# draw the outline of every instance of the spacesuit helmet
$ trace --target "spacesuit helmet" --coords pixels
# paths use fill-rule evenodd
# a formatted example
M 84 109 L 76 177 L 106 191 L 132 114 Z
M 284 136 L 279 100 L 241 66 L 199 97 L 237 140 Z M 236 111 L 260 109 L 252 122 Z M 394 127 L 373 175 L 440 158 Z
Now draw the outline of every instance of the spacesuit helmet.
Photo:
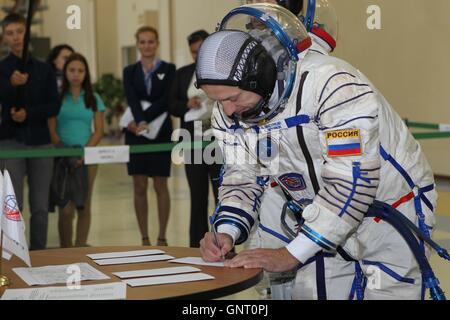
M 325 49 L 329 52 L 334 51 L 338 38 L 338 22 L 336 13 L 329 0 L 247 0 L 246 4 L 267 3 L 277 4 L 284 7 L 297 16 L 304 24 L 313 39 Z
M 296 77 L 297 67 L 302 52 L 308 49 L 312 43 L 305 28 L 297 17 L 288 10 L 278 5 L 266 3 L 259 3 L 238 7 L 227 14 L 218 27 L 218 32 L 210 36 L 203 44 L 199 54 L 196 74 L 198 87 L 209 84 L 235 86 L 247 91 L 258 93 L 263 98 L 256 106 L 239 116 L 239 120 L 250 123 L 257 123 L 270 120 L 282 111 L 293 90 Z

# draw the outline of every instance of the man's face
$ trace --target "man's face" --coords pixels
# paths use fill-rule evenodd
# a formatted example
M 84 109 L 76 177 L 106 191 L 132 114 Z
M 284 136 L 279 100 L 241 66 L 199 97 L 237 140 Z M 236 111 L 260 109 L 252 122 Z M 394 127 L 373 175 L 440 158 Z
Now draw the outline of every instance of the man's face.
M 21 55 L 23 50 L 25 30 L 26 30 L 25 25 L 22 23 L 11 23 L 4 28 L 4 33 L 3 40 L 8 47 L 10 48 L 13 53 L 17 55 Z
M 222 104 L 225 114 L 230 117 L 234 114 L 239 116 L 255 107 L 262 98 L 261 96 L 255 93 L 249 91 L 245 91 L 237 87 L 218 85 L 205 85 L 201 87 L 205 92 L 210 99 L 220 102 Z

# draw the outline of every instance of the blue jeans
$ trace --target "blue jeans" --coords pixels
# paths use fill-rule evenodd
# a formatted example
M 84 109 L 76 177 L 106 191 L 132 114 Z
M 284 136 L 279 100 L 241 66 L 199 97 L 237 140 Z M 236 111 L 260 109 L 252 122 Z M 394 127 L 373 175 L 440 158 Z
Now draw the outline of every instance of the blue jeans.
M 50 185 L 53 171 L 53 158 L 37 158 L 35 159 L 15 159 L 1 160 L 10 174 L 19 207 L 22 212 L 23 206 L 23 200 L 24 178 L 27 176 L 29 191 L 29 205 L 31 217 L 30 220 L 30 250 L 42 250 L 46 248 L 47 241 L 48 219 L 48 206 Z M 12 140 L 0 141 L 0 149 L 7 150 L 17 149 L 24 150 L 51 149 L 52 145 L 38 146 L 28 146 Z

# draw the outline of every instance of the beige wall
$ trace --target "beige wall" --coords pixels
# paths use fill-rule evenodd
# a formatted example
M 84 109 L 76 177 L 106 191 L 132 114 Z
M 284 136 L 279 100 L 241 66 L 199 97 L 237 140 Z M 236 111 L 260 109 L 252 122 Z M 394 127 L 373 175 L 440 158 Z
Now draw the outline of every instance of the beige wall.
M 118 29 L 117 22 L 117 0 L 95 0 L 95 8 L 96 40 L 97 38 L 96 47 L 97 47 L 96 56 L 98 67 L 98 75 L 102 75 L 108 73 L 117 74 L 119 66 L 119 61 L 118 40 L 117 33 Z M 114 17 L 111 19 L 104 17 Z
M 94 0 L 47 0 L 49 10 L 43 12 L 42 17 L 44 21 L 42 36 L 46 36 L 51 38 L 51 45 L 54 46 L 62 43 L 66 43 L 72 46 L 77 51 L 85 55 L 90 65 L 91 72 L 95 81 L 97 73 L 96 47 L 95 26 L 95 11 Z M 65 12 L 70 5 L 78 5 L 81 10 L 81 30 L 69 30 L 66 26 L 66 21 L 69 15 Z
M 450 9 L 450 0 L 435 0 L 431 1 L 413 0 L 329 0 L 336 8 L 340 23 L 338 46 L 335 55 L 343 58 L 359 68 L 367 75 L 386 97 L 402 117 L 421 122 L 450 123 L 450 20 L 448 16 Z M 450 139 L 420 141 L 436 174 L 450 176 Z M 371 31 L 366 27 L 367 7 L 373 4 L 380 5 L 382 16 L 382 30 Z
M 120 75 L 122 71 L 122 48 L 126 46 L 131 46 L 135 45 L 135 41 L 134 34 L 139 27 L 145 24 L 145 19 L 144 12 L 147 10 L 152 10 L 159 11 L 159 22 L 160 44 L 160 57 L 165 60 L 171 61 L 170 32 L 169 5 L 169 0 L 117 0 L 117 34 L 119 47 L 117 49 L 120 63 L 118 63 L 117 71 Z
M 172 0 L 174 11 L 173 9 L 174 15 L 172 21 L 175 29 L 174 36 L 174 61 L 177 65 L 177 67 L 192 63 L 192 59 L 189 52 L 186 37 L 193 32 L 200 29 L 204 29 L 210 32 L 214 32 L 218 22 L 222 19 L 227 12 L 241 4 L 241 0 L 228 0 L 224 1 L 220 0 Z

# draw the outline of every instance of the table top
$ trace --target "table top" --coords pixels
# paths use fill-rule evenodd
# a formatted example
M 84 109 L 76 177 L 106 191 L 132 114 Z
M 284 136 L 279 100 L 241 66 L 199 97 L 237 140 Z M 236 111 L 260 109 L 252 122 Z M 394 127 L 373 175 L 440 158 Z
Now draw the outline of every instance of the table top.
M 206 273 L 215 277 L 214 280 L 141 287 L 133 288 L 127 285 L 127 300 L 186 299 L 214 299 L 234 294 L 252 287 L 262 279 L 263 273 L 262 269 L 237 269 L 192 265 Z M 118 272 L 181 266 L 181 264 L 170 263 L 166 261 L 107 266 L 99 266 L 85 255 L 91 254 L 140 250 L 159 249 L 176 258 L 193 257 L 201 257 L 199 249 L 174 247 L 133 247 L 97 247 L 62 249 L 53 249 L 42 251 L 34 251 L 30 252 L 32 267 L 39 267 L 53 265 L 62 265 L 86 262 L 110 277 L 111 279 L 100 281 L 83 281 L 82 285 L 101 284 L 121 281 L 111 273 Z M 15 256 L 11 261 L 2 260 L 3 275 L 7 276 L 11 282 L 10 289 L 30 288 L 27 284 L 13 272 L 12 268 L 26 266 Z M 5 291 L 0 290 L 0 295 Z M 55 286 L 66 286 L 64 285 L 51 285 Z

